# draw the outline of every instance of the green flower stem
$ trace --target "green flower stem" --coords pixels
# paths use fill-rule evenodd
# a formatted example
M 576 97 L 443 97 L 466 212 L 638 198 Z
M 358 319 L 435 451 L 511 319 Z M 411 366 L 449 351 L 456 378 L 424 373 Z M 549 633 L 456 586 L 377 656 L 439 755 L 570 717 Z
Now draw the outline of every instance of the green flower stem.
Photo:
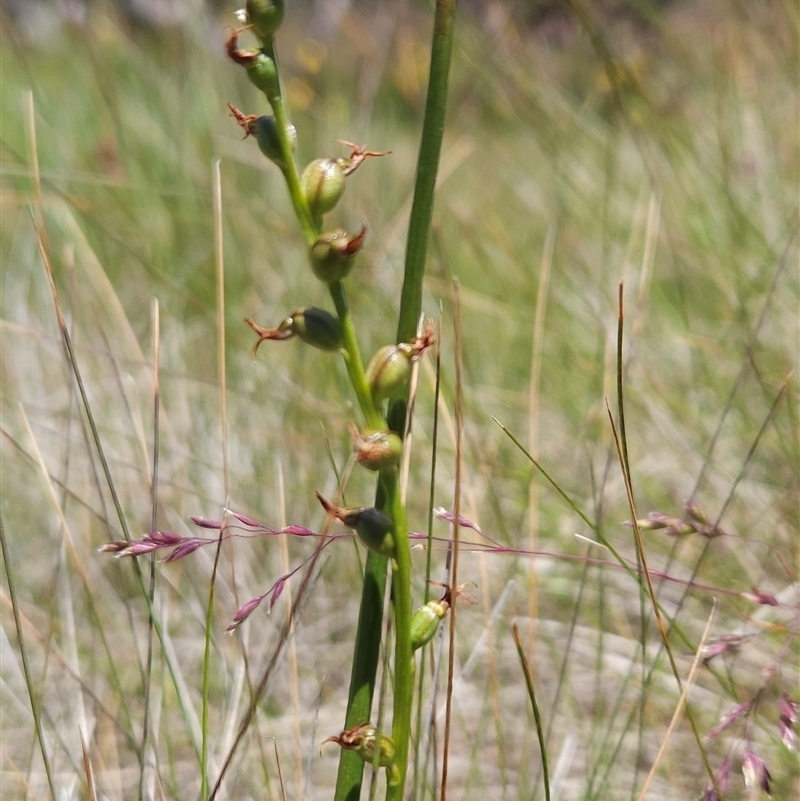
M 370 719 L 379 658 L 382 627 L 383 600 L 385 594 L 387 558 L 369 549 L 365 567 L 358 623 L 351 671 L 350 688 L 345 723 L 346 730 Z M 341 750 L 334 801 L 359 801 L 364 762 L 358 754 L 352 751 Z
M 422 286 L 433 207 L 433 196 L 442 140 L 449 68 L 452 46 L 455 0 L 437 0 L 433 38 L 430 80 L 407 247 L 404 281 L 398 327 L 398 342 L 413 338 L 421 308 Z M 395 764 L 401 780 L 387 788 L 387 801 L 402 801 L 407 770 L 414 688 L 414 665 L 411 642 L 411 560 L 405 509 L 400 494 L 396 471 L 382 473 L 379 483 L 376 504 L 390 515 L 394 524 L 395 548 L 392 579 L 394 620 L 395 626 L 393 737 L 395 748 Z M 351 677 L 346 728 L 369 719 L 374 691 L 381 637 L 381 610 L 386 578 L 386 559 L 371 551 L 367 559 Z M 340 281 L 328 286 L 341 324 L 346 368 L 367 426 L 377 428 L 386 426 L 382 412 L 373 399 L 368 383 L 344 289 Z M 310 248 L 319 235 L 321 222 L 313 219 L 302 191 L 292 152 L 288 121 L 281 93 L 278 89 L 267 94 L 275 118 L 287 187 L 294 210 Z M 357 754 L 342 751 L 335 795 L 336 801 L 358 801 L 363 765 Z M 390 410 L 391 421 L 401 423 L 405 416 L 405 402 L 398 402 Z M 277 63 L 274 45 L 270 40 L 262 50 Z
M 411 558 L 405 507 L 400 494 L 397 470 L 383 476 L 381 481 L 386 497 L 386 506 L 394 522 L 395 551 L 393 565 L 392 585 L 395 632 L 394 675 L 395 679 L 392 736 L 395 746 L 395 764 L 398 770 L 399 780 L 396 784 L 387 786 L 386 801 L 402 801 L 406 776 L 413 703 L 414 677 L 414 663 L 412 655 L 411 632 L 412 605 L 411 592 Z
M 283 163 L 282 171 L 284 175 L 293 208 L 309 247 L 316 241 L 320 232 L 319 226 L 314 223 L 300 186 L 299 175 L 295 164 L 291 138 L 289 132 L 289 123 L 282 95 L 279 90 L 277 93 L 267 93 L 267 99 L 272 109 L 276 124 L 281 155 Z M 276 69 L 280 73 L 274 42 L 264 43 L 262 51 L 273 59 Z
M 437 0 L 435 14 L 428 88 L 421 143 L 418 158 L 414 195 L 410 217 L 406 247 L 405 270 L 398 328 L 398 342 L 410 339 L 414 336 L 421 308 L 422 288 L 433 209 L 434 193 L 443 137 L 447 98 L 449 70 L 452 52 L 456 0 Z
M 344 288 L 340 281 L 329 285 L 329 290 L 340 321 L 342 332 L 342 342 L 346 355 L 345 361 L 348 374 L 362 412 L 368 427 L 379 429 L 384 427 L 385 423 L 382 413 L 373 400 L 359 349 L 352 317 L 350 313 Z
M 447 98 L 449 70 L 452 54 L 456 0 L 437 0 L 434 20 L 428 90 L 407 241 L 404 277 L 397 333 L 397 342 L 408 340 L 414 336 L 422 305 L 422 289 L 433 210 L 434 193 L 443 137 Z M 396 631 L 393 735 L 400 778 L 399 784 L 387 788 L 387 801 L 402 801 L 407 768 L 413 698 L 414 670 L 410 638 L 412 608 L 410 587 L 411 571 L 410 552 L 404 510 L 395 486 L 395 495 L 387 488 L 395 521 L 396 566 L 393 578 L 393 595 Z M 406 401 L 399 401 L 390 405 L 389 416 L 395 431 L 405 430 Z
M 367 425 L 376 429 L 384 426 L 383 416 L 372 398 L 367 379 L 344 289 L 340 281 L 328 286 L 341 323 L 347 370 Z M 294 160 L 288 120 L 282 95 L 278 92 L 268 94 L 267 98 L 274 114 L 283 164 L 282 170 L 293 207 L 309 247 L 317 240 L 321 232 L 321 223 L 313 219 L 302 191 L 296 166 Z M 264 53 L 272 58 L 279 73 L 277 57 L 273 43 L 269 42 L 262 48 Z

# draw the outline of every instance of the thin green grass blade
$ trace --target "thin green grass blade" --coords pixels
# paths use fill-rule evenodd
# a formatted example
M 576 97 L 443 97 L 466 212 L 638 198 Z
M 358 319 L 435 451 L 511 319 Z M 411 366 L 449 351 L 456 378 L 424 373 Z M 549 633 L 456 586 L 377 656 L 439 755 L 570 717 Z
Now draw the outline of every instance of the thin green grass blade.
M 91 433 L 91 437 L 101 463 L 103 474 L 110 492 L 118 521 L 127 543 L 131 541 L 129 529 L 115 485 L 96 422 L 92 413 L 91 406 L 72 343 L 71 337 L 62 312 L 60 301 L 48 253 L 44 246 L 41 230 L 34 219 L 33 223 L 51 291 L 67 360 L 76 382 Z M 142 568 L 138 561 L 133 560 L 133 568 L 141 594 L 148 607 L 148 613 L 162 647 L 169 672 L 175 688 L 181 713 L 195 754 L 199 764 L 201 760 L 201 749 L 190 720 L 188 700 L 180 690 L 180 684 L 177 678 L 177 668 L 164 645 L 164 636 L 160 621 L 156 615 L 148 593 Z
M 6 569 L 6 576 L 12 608 L 15 626 L 26 685 L 29 696 L 37 739 L 40 749 L 51 797 L 54 801 L 57 797 L 53 776 L 41 721 L 41 711 L 37 697 L 34 691 L 25 642 L 18 608 L 14 570 L 10 559 L 3 521 L 0 514 L 0 548 L 2 548 L 3 561 Z
M 523 648 L 518 626 L 515 622 L 512 626 L 512 632 L 526 684 L 528 695 L 532 706 L 542 760 L 542 768 L 545 796 L 546 801 L 550 801 L 550 783 L 543 724 L 536 697 L 533 682 L 525 653 Z

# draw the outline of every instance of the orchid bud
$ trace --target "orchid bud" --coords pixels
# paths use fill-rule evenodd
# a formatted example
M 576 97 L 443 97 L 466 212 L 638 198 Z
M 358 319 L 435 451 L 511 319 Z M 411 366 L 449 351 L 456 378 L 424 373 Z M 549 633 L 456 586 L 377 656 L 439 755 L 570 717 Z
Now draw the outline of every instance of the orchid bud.
M 343 194 L 345 187 L 345 170 L 338 160 L 330 158 L 324 158 L 311 161 L 304 170 L 300 178 L 301 189 L 313 217 L 319 218 L 334 208 Z
M 336 742 L 341 748 L 356 752 L 366 764 L 375 765 L 377 751 L 377 765 L 387 769 L 387 779 L 390 786 L 395 786 L 400 780 L 399 770 L 395 762 L 395 745 L 393 739 L 388 735 L 381 732 L 379 738 L 377 728 L 368 722 L 344 731 L 339 735 L 326 738 L 323 742 Z
M 390 469 L 399 463 L 403 450 L 403 441 L 395 432 L 382 430 L 375 431 L 371 429 L 360 432 L 355 426 L 351 424 L 351 435 L 353 439 L 353 446 L 357 462 L 366 468 L 373 471 Z
M 264 42 L 270 40 L 281 24 L 283 20 L 285 9 L 283 0 L 247 0 L 246 4 L 247 20 L 260 40 Z
M 310 256 L 312 269 L 316 277 L 329 284 L 342 280 L 350 271 L 354 263 L 354 258 L 362 248 L 367 229 L 363 228 L 358 235 L 351 235 L 342 229 L 337 229 L 323 235 L 315 241 L 310 250 Z

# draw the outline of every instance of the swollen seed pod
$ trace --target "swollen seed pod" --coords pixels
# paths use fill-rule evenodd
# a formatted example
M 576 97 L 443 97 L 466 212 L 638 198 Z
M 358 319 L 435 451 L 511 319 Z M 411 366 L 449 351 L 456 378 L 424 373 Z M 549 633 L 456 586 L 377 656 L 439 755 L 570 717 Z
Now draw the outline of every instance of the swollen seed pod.
M 291 331 L 304 342 L 320 349 L 328 351 L 336 351 L 341 345 L 342 334 L 340 320 L 330 313 L 317 307 L 307 306 L 293 312 L 291 316 Z
M 400 345 L 387 345 L 378 350 L 369 362 L 366 372 L 366 376 L 375 402 L 379 403 L 386 399 L 391 398 L 401 393 L 407 386 L 411 373 L 411 356 L 407 349 Z
M 395 763 L 395 745 L 393 739 L 387 734 L 381 732 L 379 737 L 376 727 L 367 721 L 343 732 L 339 735 L 326 738 L 322 744 L 329 742 L 336 742 L 341 748 L 356 752 L 366 764 L 374 765 L 377 751 L 377 765 L 386 768 L 388 785 L 394 786 L 400 781 L 399 769 Z
M 375 507 L 368 507 L 358 511 L 353 523 L 349 523 L 345 520 L 341 521 L 348 525 L 354 527 L 359 538 L 367 547 L 384 556 L 394 557 L 394 541 L 392 520 L 382 511 Z
M 432 639 L 438 628 L 441 621 L 446 615 L 450 607 L 446 599 L 433 600 L 416 610 L 411 621 L 411 639 L 412 651 L 415 651 L 425 645 Z
M 318 219 L 334 208 L 343 194 L 345 187 L 345 171 L 339 161 L 329 158 L 315 159 L 307 165 L 300 178 L 300 185 L 312 216 Z
M 366 376 L 375 402 L 379 404 L 384 400 L 400 394 L 406 387 L 410 378 L 412 362 L 420 358 L 435 342 L 435 328 L 433 322 L 428 320 L 420 334 L 410 341 L 385 346 L 377 351 L 367 367 Z
M 268 41 L 277 30 L 283 21 L 285 9 L 283 0 L 247 0 L 246 5 L 247 21 L 252 26 L 255 33 L 262 42 Z
M 248 132 L 255 136 L 259 148 L 263 154 L 282 169 L 286 167 L 281 151 L 277 125 L 275 118 L 269 115 L 265 115 L 257 118 L 249 124 Z M 292 153 L 297 148 L 297 135 L 295 127 L 289 123 L 288 130 Z
M 403 444 L 402 440 L 395 432 L 383 430 L 366 430 L 362 433 L 351 423 L 351 433 L 356 461 L 365 468 L 373 471 L 390 469 L 398 464 L 402 456 Z
M 287 317 L 275 328 L 265 328 L 257 324 L 250 317 L 244 320 L 259 337 L 252 351 L 252 357 L 255 358 L 261 343 L 268 340 L 275 341 L 283 341 L 296 336 L 306 343 L 327 351 L 333 351 L 338 349 L 341 343 L 341 326 L 338 318 L 326 311 L 315 307 L 308 306 L 300 308 Z
M 274 59 L 262 52 L 256 55 L 251 64 L 247 66 L 247 73 L 251 83 L 264 93 L 270 99 L 280 96 L 280 83 L 277 68 Z
M 280 96 L 280 83 L 277 69 L 274 59 L 265 52 L 253 48 L 241 49 L 238 45 L 238 36 L 249 27 L 244 27 L 231 30 L 226 41 L 226 50 L 229 57 L 235 62 L 245 68 L 252 83 L 267 95 L 270 100 Z
M 341 229 L 337 229 L 322 236 L 314 242 L 310 249 L 310 258 L 312 269 L 316 277 L 329 284 L 342 280 L 350 271 L 354 263 L 354 258 L 362 248 L 366 233 L 366 229 L 362 228 L 361 232 L 354 236 Z
M 345 526 L 355 529 L 358 536 L 365 545 L 380 554 L 389 557 L 394 557 L 394 547 L 393 522 L 388 515 L 376 507 L 360 508 L 338 507 L 328 501 L 317 491 L 316 495 L 326 512 L 336 518 Z

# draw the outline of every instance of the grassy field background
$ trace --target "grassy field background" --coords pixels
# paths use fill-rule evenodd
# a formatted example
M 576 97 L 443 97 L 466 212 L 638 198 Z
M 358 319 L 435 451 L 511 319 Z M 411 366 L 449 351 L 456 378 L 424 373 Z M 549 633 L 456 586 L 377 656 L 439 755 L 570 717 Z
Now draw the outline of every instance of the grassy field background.
M 780 742 L 778 703 L 785 691 L 798 696 L 800 426 L 796 370 L 800 345 L 798 246 L 798 17 L 795 3 L 707 1 L 615 14 L 592 8 L 588 24 L 562 13 L 530 25 L 526 3 L 489 3 L 461 16 L 424 306 L 443 325 L 442 397 L 433 504 L 453 508 L 453 276 L 461 282 L 466 417 L 462 513 L 504 547 L 493 554 L 465 550 L 459 572 L 479 601 L 459 609 L 450 794 L 455 799 L 542 799 L 539 752 L 510 624 L 521 627 L 546 724 L 554 791 L 563 799 L 635 799 L 660 747 L 679 697 L 649 606 L 584 523 L 491 419 L 507 425 L 608 540 L 635 564 L 629 509 L 606 410 L 616 405 L 617 294 L 624 281 L 626 424 L 638 517 L 654 510 L 679 517 L 688 498 L 703 506 L 726 534 L 713 540 L 644 532 L 650 568 L 669 573 L 658 595 L 685 637 L 671 640 L 684 679 L 713 607 L 710 639 L 735 634 L 737 646 L 699 667 L 688 697 L 703 735 L 737 704 L 757 698 L 752 713 L 705 743 L 712 769 L 733 755 L 730 799 L 757 797 L 742 782 L 739 761 L 748 746 L 768 763 L 775 798 L 794 798 L 800 782 L 797 756 Z M 279 175 L 228 116 L 224 101 L 263 114 L 263 103 L 221 47 L 231 13 L 161 30 L 134 26 L 98 3 L 82 24 L 31 37 L 2 19 L 2 231 L 2 507 L 7 552 L 2 583 L 2 796 L 43 799 L 47 792 L 8 587 L 14 579 L 34 691 L 60 798 L 90 798 L 80 750 L 83 740 L 100 798 L 134 798 L 144 758 L 147 798 L 196 799 L 203 634 L 213 555 L 210 547 L 157 569 L 156 605 L 178 673 L 171 677 L 157 648 L 152 683 L 152 751 L 140 756 L 148 614 L 130 563 L 96 551 L 123 535 L 61 339 L 33 222 L 38 216 L 32 142 L 39 162 L 46 235 L 64 316 L 124 518 L 134 538 L 151 530 L 154 441 L 158 451 L 157 529 L 200 535 L 189 516 L 220 518 L 226 506 L 277 528 L 288 522 L 318 530 L 324 520 L 313 491 L 331 495 L 348 454 L 352 402 L 340 361 L 295 342 L 264 345 L 254 363 L 245 315 L 272 326 L 301 304 L 327 305 L 325 288 L 311 274 Z M 320 155 L 347 155 L 336 137 L 393 152 L 360 168 L 333 217 L 338 225 L 369 227 L 365 252 L 347 285 L 363 351 L 367 356 L 394 336 L 424 91 L 430 12 L 427 5 L 379 3 L 348 12 L 326 38 L 307 12 L 290 8 L 279 42 L 301 164 Z M 276 747 L 289 799 L 331 797 L 337 749 L 318 743 L 340 730 L 346 701 L 362 557 L 350 542 L 330 547 L 226 786 L 228 798 L 279 798 Z M 269 615 L 262 607 L 233 638 L 222 633 L 238 607 L 312 553 L 309 540 L 231 539 L 221 553 L 212 638 L 210 729 L 212 782 L 290 608 L 291 585 Z M 648 798 L 697 799 L 707 781 L 700 752 L 684 717 L 670 738 Z M 409 489 L 410 527 L 425 532 L 429 506 L 433 408 L 432 359 L 421 372 Z M 212 166 L 220 159 L 225 272 L 226 429 L 221 433 Z M 158 301 L 160 419 L 154 440 L 154 301 Z M 354 472 L 347 501 L 370 504 L 371 478 Z M 776 597 L 776 606 L 741 597 L 755 587 Z M 434 580 L 444 577 L 443 553 L 434 552 Z M 424 577 L 425 553 L 415 550 L 415 566 Z

